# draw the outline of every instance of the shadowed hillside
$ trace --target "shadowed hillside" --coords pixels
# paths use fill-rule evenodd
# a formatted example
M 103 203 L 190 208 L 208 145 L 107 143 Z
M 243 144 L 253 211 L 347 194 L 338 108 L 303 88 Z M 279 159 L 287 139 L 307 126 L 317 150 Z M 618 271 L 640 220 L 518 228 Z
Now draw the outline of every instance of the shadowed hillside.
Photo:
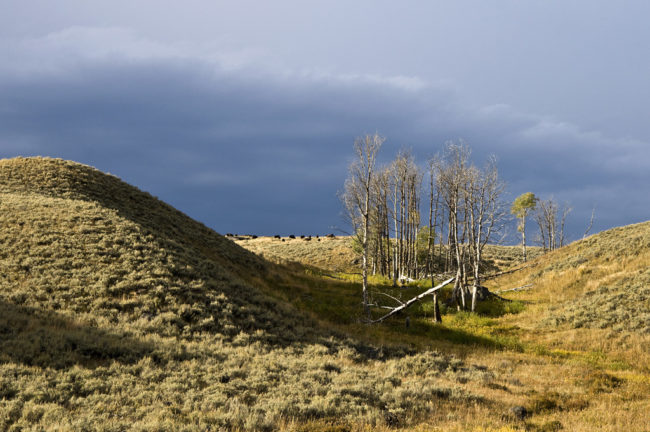
M 492 375 L 482 367 L 466 366 L 456 358 L 428 351 L 415 354 L 399 348 L 377 348 L 334 335 L 291 306 L 272 298 L 274 284 L 294 284 L 290 275 L 165 204 L 110 175 L 77 163 L 41 158 L 19 158 L 0 162 L 0 430 L 42 429 L 79 430 L 145 430 L 274 429 L 305 421 L 382 427 L 416 422 L 424 416 L 462 409 L 465 401 L 477 408 L 482 400 L 469 394 L 458 382 L 489 383 Z
M 0 193 L 2 289 L 5 296 L 15 304 L 60 311 L 75 318 L 90 319 L 102 325 L 126 324 L 166 336 L 189 335 L 196 331 L 207 330 L 232 338 L 242 332 L 253 334 L 258 330 L 280 330 L 287 321 L 276 305 L 246 284 L 244 280 L 267 270 L 265 262 L 167 205 L 113 177 L 79 164 L 49 159 L 17 159 L 0 162 Z

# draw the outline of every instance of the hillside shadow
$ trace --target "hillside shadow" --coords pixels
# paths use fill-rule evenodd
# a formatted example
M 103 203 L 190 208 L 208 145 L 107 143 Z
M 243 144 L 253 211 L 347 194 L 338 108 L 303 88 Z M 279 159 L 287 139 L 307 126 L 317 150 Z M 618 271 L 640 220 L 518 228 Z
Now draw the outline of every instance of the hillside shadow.
M 496 339 L 478 335 L 459 329 L 450 328 L 443 325 L 437 325 L 433 326 L 420 323 L 413 323 L 406 334 L 402 333 L 393 326 L 389 330 L 394 332 L 393 337 L 398 337 L 402 335 L 404 344 L 408 339 L 412 342 L 417 339 L 409 339 L 414 336 L 418 337 L 420 341 L 425 340 L 429 342 L 443 342 L 448 344 L 468 347 L 479 350 L 497 351 L 509 350 L 522 351 L 521 347 L 503 342 Z M 367 360 L 386 360 L 414 355 L 419 350 L 406 345 L 392 344 L 375 345 L 357 340 L 350 344 L 359 356 Z
M 76 365 L 92 368 L 108 364 L 114 361 L 127 364 L 135 363 L 145 356 L 154 356 L 153 346 L 146 344 L 124 335 L 110 333 L 101 329 L 77 323 L 59 314 L 30 307 L 20 306 L 0 300 L 0 363 L 11 362 L 21 363 L 26 365 L 61 369 Z
M 462 324 L 435 324 L 431 319 L 432 309 L 429 303 L 419 302 L 411 308 L 380 323 L 367 324 L 359 300 L 360 284 L 343 280 L 332 280 L 318 279 L 319 275 L 311 276 L 297 275 L 293 274 L 293 278 L 280 284 L 273 284 L 275 292 L 284 294 L 284 300 L 292 304 L 299 310 L 308 310 L 325 322 L 332 323 L 338 330 L 337 335 L 346 340 L 361 358 L 372 360 L 399 358 L 413 354 L 413 346 L 428 346 L 439 341 L 451 346 L 468 347 L 492 351 L 497 350 L 523 350 L 512 334 L 502 334 L 501 329 L 495 329 L 493 324 L 487 317 L 467 314 L 468 318 L 477 318 L 476 329 L 464 328 Z M 425 289 L 417 287 L 383 289 L 396 297 L 403 293 L 402 300 L 411 298 Z M 378 318 L 385 313 L 374 309 L 373 320 Z M 448 312 L 444 314 L 447 320 L 454 314 Z M 483 328 L 489 329 L 488 334 L 480 334 Z M 444 289 L 444 293 L 447 298 L 451 289 Z M 410 317 L 408 328 L 406 324 L 406 316 Z M 499 308 L 496 315 L 503 313 Z M 373 284 L 373 289 L 379 285 Z
M 402 332 L 419 337 L 424 338 L 429 341 L 437 341 L 446 342 L 455 345 L 467 346 L 492 350 L 511 350 L 520 351 L 521 347 L 511 339 L 477 334 L 467 330 L 450 326 L 446 324 L 435 324 L 422 319 L 415 319 L 411 321 L 410 328 L 404 330 L 404 320 L 401 319 L 388 323 L 389 329 L 397 334 Z
M 520 351 L 523 349 L 517 344 L 508 340 L 501 340 L 498 338 L 488 337 L 471 333 L 471 332 L 460 329 L 446 327 L 444 326 L 437 326 L 434 331 L 429 334 L 432 339 L 444 340 L 455 344 L 475 347 L 486 348 L 490 350 L 509 350 Z

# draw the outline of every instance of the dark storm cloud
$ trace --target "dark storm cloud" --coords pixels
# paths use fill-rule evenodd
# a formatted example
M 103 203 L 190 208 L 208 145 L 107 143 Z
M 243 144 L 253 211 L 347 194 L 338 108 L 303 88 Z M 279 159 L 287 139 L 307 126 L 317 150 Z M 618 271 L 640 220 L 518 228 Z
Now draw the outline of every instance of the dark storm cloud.
M 334 225 L 342 225 L 337 194 L 344 180 L 355 136 L 378 131 L 388 137 L 381 159 L 387 162 L 400 147 L 410 147 L 420 159 L 435 154 L 446 140 L 464 138 L 473 149 L 478 164 L 489 154 L 497 154 L 501 172 L 512 196 L 531 190 L 542 196 L 570 202 L 576 210 L 570 227 L 575 238 L 586 224 L 593 205 L 597 206 L 597 228 L 601 228 L 648 219 L 649 204 L 639 198 L 638 186 L 648 184 L 650 159 L 644 142 L 610 138 L 551 119 L 516 112 L 508 106 L 474 108 L 461 105 L 449 89 L 433 87 L 414 78 L 361 75 L 334 75 L 270 71 L 253 64 L 232 66 L 227 60 L 186 54 L 112 30 L 74 29 L 38 40 L 2 47 L 1 55 L 12 60 L 0 67 L 0 155 L 44 155 L 76 160 L 113 173 L 159 197 L 222 232 L 273 234 L 325 233 Z

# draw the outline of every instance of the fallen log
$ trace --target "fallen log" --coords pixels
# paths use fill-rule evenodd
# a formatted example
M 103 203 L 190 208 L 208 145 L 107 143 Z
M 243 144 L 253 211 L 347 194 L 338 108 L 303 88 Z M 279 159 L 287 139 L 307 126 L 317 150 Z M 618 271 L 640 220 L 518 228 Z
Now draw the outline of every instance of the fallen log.
M 535 285 L 532 283 L 529 284 L 513 288 L 509 288 L 509 289 L 495 291 L 495 293 L 500 293 L 516 291 L 525 290 L 532 288 Z
M 388 309 L 392 310 L 394 308 L 390 306 L 381 305 L 377 304 L 368 304 L 368 307 L 372 307 L 384 309 Z
M 371 323 L 378 323 L 383 321 L 393 315 L 407 308 L 418 301 L 425 297 L 442 288 L 452 282 L 456 278 L 454 277 L 451 278 L 436 286 L 435 286 L 403 303 L 399 306 L 392 309 L 392 311 L 385 315 L 375 320 L 372 320 Z
M 401 300 L 394 297 L 386 293 L 380 292 L 379 295 L 383 295 L 390 298 L 394 300 L 401 305 L 405 305 L 404 304 Z M 392 310 L 392 307 L 391 308 Z
M 500 272 L 485 276 L 482 277 L 482 280 L 486 280 L 494 278 L 499 276 L 516 272 L 524 269 L 530 266 L 528 265 L 524 265 L 524 266 L 517 268 L 505 271 Z

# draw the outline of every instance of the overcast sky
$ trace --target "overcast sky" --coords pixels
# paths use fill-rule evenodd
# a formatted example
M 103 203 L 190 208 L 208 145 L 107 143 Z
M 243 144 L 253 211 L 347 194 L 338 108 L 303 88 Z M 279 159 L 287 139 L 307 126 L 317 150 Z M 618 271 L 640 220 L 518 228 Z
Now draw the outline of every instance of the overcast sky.
M 526 191 L 572 205 L 569 227 L 573 240 L 582 236 L 594 205 L 596 209 L 595 231 L 650 219 L 650 147 L 650 2 L 640 1 L 379 1 L 172 1 L 0 0 L 0 157 L 42 155 L 75 160 L 112 173 L 166 201 L 220 232 L 268 234 L 324 234 L 343 224 L 337 193 L 343 186 L 355 136 L 377 131 L 388 138 L 380 155 L 387 163 L 400 148 L 410 148 L 421 161 L 439 151 L 446 140 L 464 139 L 473 150 L 475 162 L 481 165 L 489 154 L 497 155 L 501 175 L 508 184 L 508 200 Z

